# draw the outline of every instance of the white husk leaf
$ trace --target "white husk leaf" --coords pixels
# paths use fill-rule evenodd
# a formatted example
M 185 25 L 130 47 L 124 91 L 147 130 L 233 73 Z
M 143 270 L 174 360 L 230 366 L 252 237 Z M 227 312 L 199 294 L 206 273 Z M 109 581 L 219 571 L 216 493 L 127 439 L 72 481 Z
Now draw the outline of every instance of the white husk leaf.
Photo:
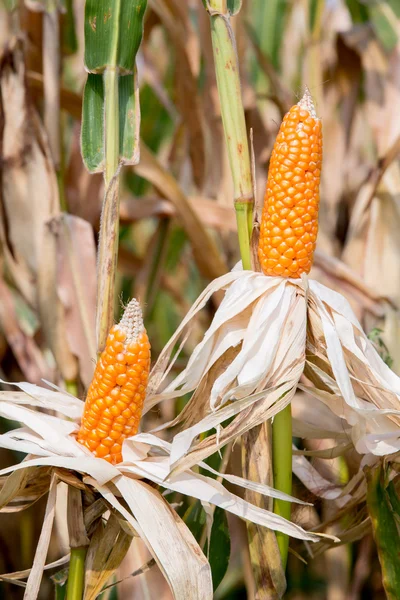
M 86 475 L 85 481 L 90 483 L 129 521 L 133 528 L 143 539 L 164 573 L 175 597 L 180 599 L 189 598 L 201 600 L 212 597 L 212 584 L 209 566 L 197 542 L 175 512 L 165 502 L 159 492 L 140 481 L 143 477 L 165 488 L 200 499 L 202 503 L 221 507 L 241 517 L 303 540 L 316 541 L 321 537 L 317 534 L 307 532 L 297 525 L 269 512 L 252 505 L 231 493 L 219 482 L 211 478 L 197 473 L 188 468 L 172 474 L 170 454 L 173 445 L 150 434 L 140 434 L 125 441 L 123 448 L 123 462 L 114 466 L 103 460 L 95 457 L 85 448 L 76 442 L 74 435 L 79 427 L 79 420 L 71 421 L 71 409 L 83 408 L 83 403 L 72 402 L 69 409 L 70 396 L 59 391 L 45 390 L 42 398 L 40 387 L 14 384 L 24 389 L 24 393 L 0 391 L 0 415 L 19 421 L 23 426 L 0 436 L 0 447 L 12 448 L 30 454 L 24 462 L 1 470 L 0 476 L 30 467 L 46 465 L 65 468 Z M 226 474 L 223 478 L 244 488 L 253 489 L 263 494 L 296 502 L 296 500 L 269 487 Z M 44 564 L 47 546 L 43 551 L 52 521 L 47 520 L 40 555 L 30 575 L 36 584 L 30 587 L 30 599 L 36 597 L 38 571 Z M 117 487 L 132 511 L 127 511 L 117 499 L 113 491 Z M 58 406 L 62 409 L 57 417 L 46 413 L 58 410 Z M 257 401 L 257 397 L 243 400 L 250 405 Z M 202 466 L 215 474 L 221 475 L 204 464 Z M 33 410 L 40 405 L 41 413 Z M 222 411 L 231 408 L 227 405 Z M 168 514 L 168 526 L 165 520 Z
M 301 387 L 336 416 L 326 427 L 327 414 L 322 414 L 323 407 L 316 408 L 315 419 L 294 419 L 294 428 L 299 435 L 324 438 L 331 437 L 343 444 L 351 439 L 358 453 L 382 456 L 400 451 L 400 379 L 382 360 L 365 334 L 346 299 L 323 285 L 304 276 L 302 280 L 284 280 L 237 268 L 227 276 L 215 281 L 205 290 L 163 352 L 155 369 L 155 383 L 147 400 L 148 408 L 165 399 L 190 392 L 197 387 L 224 351 L 240 344 L 239 351 L 223 373 L 214 381 L 209 398 L 209 411 L 204 418 L 175 436 L 171 452 L 171 462 L 174 468 L 193 465 L 188 456 L 198 460 L 211 454 L 211 448 L 195 441 L 199 434 L 221 425 L 224 420 L 236 414 L 237 431 L 231 426 L 232 433 L 230 437 L 221 430 L 212 451 L 246 430 L 240 420 L 240 413 L 248 415 L 248 429 L 259 423 L 257 410 L 262 404 L 270 418 L 284 407 L 281 396 L 284 392 L 292 396 L 299 383 L 305 364 L 330 391 L 309 385 Z M 184 336 L 187 326 L 207 300 L 217 289 L 226 289 L 225 296 L 201 342 L 196 346 L 185 370 L 165 387 L 161 369 L 169 370 L 168 362 L 172 346 Z M 333 373 L 323 370 L 318 362 L 313 361 L 312 356 L 321 358 Z M 307 322 L 313 334 L 313 338 L 306 337 Z M 251 403 L 255 407 L 249 412 Z
M 294 405 L 294 426 L 297 434 L 334 440 L 333 450 L 339 453 L 351 442 L 369 463 L 372 455 L 393 454 L 399 450 L 400 398 L 400 380 L 381 360 L 343 297 L 314 281 L 273 278 L 239 268 L 212 282 L 199 298 L 161 354 L 151 376 L 145 410 L 150 410 L 156 403 L 194 391 L 229 348 L 235 348 L 226 369 L 220 369 L 209 390 L 205 416 L 176 435 L 170 443 L 150 434 L 140 434 L 124 441 L 123 462 L 115 466 L 95 457 L 75 441 L 84 403 L 59 390 L 50 390 L 27 384 L 15 384 L 22 392 L 0 392 L 0 415 L 21 422 L 23 426 L 0 436 L 0 445 L 31 454 L 25 462 L 0 471 L 1 475 L 32 466 L 51 465 L 81 472 L 143 539 L 164 573 L 176 598 L 209 598 L 212 594 L 209 567 L 196 541 L 158 492 L 140 480 L 144 478 L 166 489 L 197 498 L 206 506 L 219 506 L 240 517 L 303 540 L 316 541 L 320 535 L 307 532 L 297 525 L 249 503 L 227 491 L 221 482 L 191 470 L 192 465 L 200 466 L 234 484 L 275 498 L 297 501 L 271 488 L 228 474 L 219 474 L 203 463 L 203 459 L 255 426 L 271 418 L 292 401 L 306 366 L 308 381 L 302 407 L 296 398 Z M 185 370 L 166 385 L 174 359 L 170 357 L 174 346 L 186 342 L 189 323 L 205 305 L 213 293 L 225 289 L 225 296 L 204 338 L 195 349 Z M 314 469 L 305 457 L 296 455 L 293 460 L 293 470 L 307 487 L 315 493 L 342 506 L 348 502 L 351 493 L 329 483 Z M 116 487 L 132 511 L 124 508 L 114 494 Z M 200 433 L 217 431 L 201 441 Z M 309 413 L 303 405 L 309 398 Z M 177 569 L 176 555 L 182 558 Z M 324 389 L 319 389 L 317 381 L 322 381 Z M 47 411 L 57 412 L 58 416 L 49 415 Z

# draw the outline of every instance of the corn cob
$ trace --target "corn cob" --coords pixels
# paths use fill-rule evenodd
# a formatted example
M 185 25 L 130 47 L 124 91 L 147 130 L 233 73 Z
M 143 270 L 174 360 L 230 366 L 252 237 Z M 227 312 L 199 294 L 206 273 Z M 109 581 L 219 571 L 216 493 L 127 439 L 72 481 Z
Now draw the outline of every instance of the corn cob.
M 134 298 L 127 307 L 119 324 L 112 327 L 107 338 L 106 346 L 97 363 L 93 379 L 89 388 L 85 403 L 81 426 L 77 436 L 78 441 L 92 451 L 94 455 L 114 464 L 123 461 L 121 452 L 124 439 L 137 433 L 145 397 L 150 365 L 150 345 L 143 321 L 139 304 Z
M 271 156 L 260 230 L 259 251 L 259 258 L 262 270 L 266 275 L 299 278 L 310 271 L 313 259 L 318 229 L 319 186 L 322 157 L 322 138 L 321 121 L 317 118 L 310 94 L 308 89 L 298 104 L 292 107 L 283 120 Z

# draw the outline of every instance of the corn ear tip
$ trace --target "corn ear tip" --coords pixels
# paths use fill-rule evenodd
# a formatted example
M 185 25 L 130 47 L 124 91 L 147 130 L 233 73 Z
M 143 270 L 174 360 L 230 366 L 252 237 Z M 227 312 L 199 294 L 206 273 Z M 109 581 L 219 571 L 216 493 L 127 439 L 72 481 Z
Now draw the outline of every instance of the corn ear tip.
M 302 99 L 298 102 L 298 106 L 302 109 L 307 110 L 310 114 L 312 118 L 316 119 L 318 118 L 316 112 L 315 106 L 309 89 L 306 85 L 305 90 Z
M 140 334 L 144 332 L 145 330 L 142 311 L 139 302 L 133 297 L 126 306 L 122 317 L 119 323 L 118 327 L 122 329 L 127 335 L 127 341 L 128 343 L 138 338 Z

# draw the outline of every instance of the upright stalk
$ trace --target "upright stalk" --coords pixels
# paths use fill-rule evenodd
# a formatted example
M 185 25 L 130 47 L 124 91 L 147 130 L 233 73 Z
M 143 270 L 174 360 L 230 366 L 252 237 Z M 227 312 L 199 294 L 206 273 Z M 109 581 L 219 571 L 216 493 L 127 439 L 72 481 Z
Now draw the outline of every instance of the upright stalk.
M 82 600 L 83 596 L 85 569 L 85 561 L 87 549 L 85 546 L 81 548 L 71 548 L 70 564 L 69 569 L 69 574 L 67 586 L 66 600 Z
M 272 447 L 273 479 L 275 488 L 290 495 L 292 490 L 292 424 L 291 403 L 281 411 L 275 415 L 272 426 Z M 282 560 L 283 568 L 286 569 L 289 543 L 289 536 L 280 532 L 276 532 L 276 536 Z M 286 501 L 274 499 L 274 513 L 290 520 L 291 516 L 291 503 Z
M 67 512 L 67 523 L 71 550 L 69 570 L 66 596 L 66 600 L 82 600 L 83 596 L 85 581 L 85 562 L 87 550 L 89 543 L 84 522 L 81 491 L 77 488 L 70 486 L 68 489 Z
M 114 295 L 115 277 L 117 265 L 119 234 L 119 182 L 118 177 L 119 155 L 119 91 L 118 87 L 119 79 L 117 68 L 108 66 L 104 73 L 104 86 L 105 134 L 105 164 L 104 177 L 106 190 L 103 207 L 100 232 L 97 289 L 96 329 L 97 337 L 97 351 L 99 355 L 104 349 L 108 333 L 114 322 Z
M 225 138 L 232 175 L 234 188 L 234 203 L 237 221 L 240 252 L 244 269 L 251 269 L 250 252 L 250 241 L 252 226 L 254 201 L 250 158 L 245 119 L 242 101 L 238 59 L 234 35 L 230 24 L 226 0 L 211 0 L 208 7 L 211 23 L 211 35 L 217 81 Z
M 251 253 L 250 246 L 253 216 L 254 199 L 250 158 L 241 93 L 239 66 L 234 36 L 230 24 L 227 0 L 204 0 L 211 19 L 211 32 L 217 82 L 220 99 L 222 119 L 234 186 L 234 202 L 237 220 L 240 251 L 244 269 L 251 269 Z M 273 472 L 273 485 L 277 489 L 291 495 L 292 485 L 292 430 L 291 407 L 289 406 L 274 418 L 272 430 Z M 257 529 L 256 535 L 250 534 L 250 551 L 256 579 L 258 598 L 267 598 L 269 593 L 263 586 L 263 577 L 262 566 L 276 550 L 262 531 Z M 251 438 L 252 449 L 248 435 L 243 441 L 243 469 L 250 464 L 249 452 L 259 457 L 258 472 L 270 473 L 269 464 L 270 449 L 264 445 L 271 442 L 267 423 L 260 426 L 259 433 Z M 287 565 L 288 537 L 278 533 L 277 540 L 283 567 Z M 274 501 L 274 513 L 290 519 L 291 506 L 289 502 Z M 264 461 L 264 468 L 260 465 Z
M 119 235 L 119 206 L 120 202 L 118 172 L 120 152 L 119 127 L 119 80 L 118 53 L 120 29 L 116 25 L 112 32 L 112 39 L 110 60 L 104 72 L 104 79 L 105 157 L 105 166 L 104 175 L 106 190 L 103 208 L 99 247 L 99 264 L 96 320 L 97 336 L 97 349 L 99 355 L 104 349 L 108 333 L 114 322 L 114 292 L 118 253 Z M 114 22 L 119 23 L 121 7 L 121 0 L 114 2 L 116 14 Z

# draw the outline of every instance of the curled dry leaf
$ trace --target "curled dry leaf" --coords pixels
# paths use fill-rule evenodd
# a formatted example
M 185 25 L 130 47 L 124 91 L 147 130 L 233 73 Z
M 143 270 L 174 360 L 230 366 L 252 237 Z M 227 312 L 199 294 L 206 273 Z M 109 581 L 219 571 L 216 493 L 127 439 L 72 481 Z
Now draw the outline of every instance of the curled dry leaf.
M 57 271 L 56 288 L 58 297 L 64 313 L 65 335 L 61 340 L 66 340 L 73 355 L 79 358 L 79 373 L 85 386 L 89 385 L 93 375 L 94 365 L 93 361 L 96 357 L 95 334 L 95 324 L 96 282 L 96 251 L 92 228 L 86 221 L 71 215 L 63 215 L 52 222 L 52 232 L 55 237 L 56 245 Z

